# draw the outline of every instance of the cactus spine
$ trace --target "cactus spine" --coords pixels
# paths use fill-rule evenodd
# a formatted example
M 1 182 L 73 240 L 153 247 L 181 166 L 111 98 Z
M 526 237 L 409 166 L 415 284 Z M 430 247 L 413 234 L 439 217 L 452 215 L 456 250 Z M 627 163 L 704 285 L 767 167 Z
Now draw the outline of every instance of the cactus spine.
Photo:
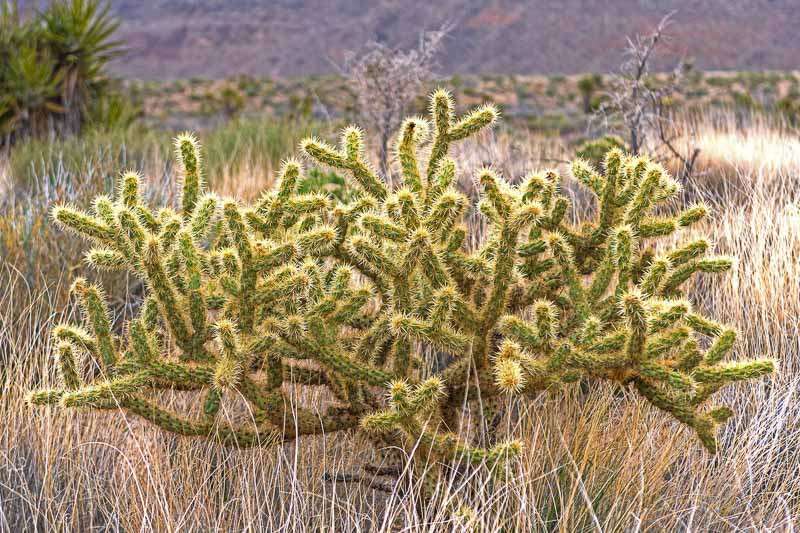
M 570 172 L 597 197 L 597 218 L 577 228 L 566 221 L 570 200 L 559 191 L 561 178 L 554 172 L 534 173 L 513 187 L 490 168 L 477 171 L 483 194 L 478 206 L 492 229 L 478 250 L 467 251 L 464 219 L 470 201 L 455 188 L 456 164 L 447 156 L 450 145 L 494 124 L 498 115 L 490 105 L 458 118 L 449 93 L 439 90 L 430 97 L 430 118 L 408 118 L 399 133 L 395 152 L 404 182 L 392 191 L 367 161 L 361 129 L 345 128 L 338 148 L 312 138 L 300 145 L 307 158 L 348 173 L 361 192 L 349 204 L 336 203 L 323 194 L 297 194 L 303 166 L 293 159 L 284 163 L 277 186 L 250 205 L 207 192 L 197 139 L 184 134 L 175 141 L 183 185 L 179 212 L 166 207 L 154 212 L 140 197 L 141 177 L 129 171 L 121 177 L 116 198 L 98 197 L 89 212 L 62 205 L 52 211 L 56 223 L 92 242 L 87 262 L 97 269 L 127 270 L 144 280 L 148 294 L 139 314 L 115 334 L 101 288 L 80 279 L 72 286 L 86 322 L 81 326 L 62 325 L 54 329 L 63 388 L 30 393 L 31 403 L 127 410 L 175 434 L 218 438 L 238 446 L 274 444 L 303 435 L 359 428 L 378 439 L 410 447 L 417 444 L 435 460 L 498 463 L 516 455 L 522 446 L 513 440 L 482 449 L 459 436 L 455 413 L 476 397 L 493 407 L 508 395 L 523 397 L 580 380 L 608 380 L 630 387 L 695 431 L 708 451 L 716 450 L 715 428 L 732 414 L 727 407 L 707 407 L 713 393 L 733 382 L 762 376 L 774 370 L 772 360 L 726 361 L 735 341 L 734 331 L 696 313 L 683 295 L 683 285 L 695 272 L 717 273 L 730 269 L 731 259 L 706 255 L 710 245 L 701 239 L 654 256 L 648 242 L 680 231 L 708 214 L 703 204 L 666 217 L 662 208 L 680 189 L 663 168 L 643 157 L 628 157 L 616 148 L 607 153 L 602 170 L 578 159 Z M 287 382 L 329 387 L 337 401 L 322 410 L 289 405 Z M 195 390 L 203 415 L 194 417 L 158 405 L 158 390 Z M 217 413 L 231 394 L 242 395 L 250 404 L 253 420 L 235 427 Z M 75 358 L 89 357 L 103 370 L 94 382 L 84 383 Z M 432 350 L 451 354 L 444 369 L 423 357 Z

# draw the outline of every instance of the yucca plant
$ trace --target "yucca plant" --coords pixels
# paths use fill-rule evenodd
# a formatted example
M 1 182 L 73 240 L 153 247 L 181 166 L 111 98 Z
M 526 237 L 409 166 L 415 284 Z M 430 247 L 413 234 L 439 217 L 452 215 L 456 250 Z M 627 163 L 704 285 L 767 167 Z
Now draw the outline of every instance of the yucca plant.
M 31 24 L 24 23 L 20 9 L 16 2 L 3 2 L 0 6 L 0 133 L 8 137 L 16 127 L 24 121 L 16 94 L 23 82 L 17 78 L 16 71 L 20 70 L 20 51 L 27 43 L 27 48 L 31 49 L 31 43 L 37 43 L 37 35 L 36 28 Z M 13 71 L 12 66 L 16 67 Z
M 110 16 L 108 4 L 99 0 L 55 0 L 42 11 L 24 17 L 16 2 L 3 2 L 0 6 L 0 102 L 0 131 L 6 135 L 6 144 L 15 137 L 40 136 L 52 132 L 77 132 L 90 115 L 116 104 L 103 102 L 112 92 L 104 73 L 108 62 L 121 54 L 121 43 L 112 37 L 119 24 Z
M 67 113 L 67 128 L 73 131 L 78 131 L 87 112 L 90 100 L 97 96 L 105 81 L 105 68 L 108 63 L 122 53 L 122 41 L 112 39 L 120 23 L 110 15 L 110 4 L 99 0 L 55 0 L 40 14 L 44 37 L 57 64 L 56 71 L 60 77 L 61 103 Z
M 683 286 L 694 274 L 725 272 L 732 259 L 710 255 L 710 242 L 696 239 L 656 255 L 650 243 L 693 225 L 708 214 L 703 203 L 667 216 L 664 207 L 680 188 L 664 169 L 643 156 L 629 157 L 616 148 L 607 153 L 602 173 L 580 159 L 572 164 L 571 174 L 597 197 L 597 217 L 577 227 L 568 222 L 570 201 L 560 190 L 561 178 L 553 171 L 532 173 L 514 187 L 488 167 L 476 171 L 483 197 L 477 205 L 492 229 L 477 251 L 466 248 L 468 199 L 456 189 L 457 167 L 448 154 L 450 146 L 494 124 L 499 114 L 489 105 L 458 118 L 449 94 L 441 89 L 430 97 L 430 118 L 407 118 L 398 134 L 395 156 L 404 182 L 391 191 L 366 159 L 362 130 L 346 128 L 337 147 L 311 137 L 300 144 L 307 158 L 347 174 L 358 194 L 345 204 L 319 193 L 297 194 L 303 171 L 299 160 L 286 160 L 276 187 L 250 205 L 207 191 L 198 142 L 189 134 L 175 140 L 182 185 L 181 207 L 155 209 L 141 200 L 142 177 L 132 171 L 121 175 L 115 197 L 99 196 L 88 211 L 61 204 L 52 213 L 59 224 L 93 243 L 85 259 L 95 269 L 127 271 L 145 281 L 147 293 L 139 314 L 116 330 L 101 287 L 79 278 L 72 289 L 83 311 L 84 324 L 58 326 L 53 332 L 62 387 L 30 393 L 32 404 L 75 408 L 122 409 L 180 435 L 205 437 L 236 446 L 274 445 L 306 435 L 340 431 L 363 431 L 378 447 L 396 445 L 437 465 L 472 464 L 501 467 L 518 454 L 524 445 L 509 434 L 490 447 L 480 446 L 460 424 L 465 407 L 479 406 L 488 421 L 500 416 L 509 398 L 526 398 L 580 381 L 608 380 L 633 390 L 695 432 L 709 453 L 716 450 L 715 428 L 732 414 L 728 407 L 713 405 L 713 394 L 728 384 L 765 375 L 774 369 L 772 360 L 728 361 L 735 339 L 735 331 L 698 313 L 684 297 Z M 326 387 L 336 400 L 326 405 L 296 405 L 290 384 Z M 197 408 L 184 411 L 164 406 L 159 391 L 192 390 Z M 249 416 L 240 419 L 221 414 L 241 396 L 249 403 Z M 96 379 L 86 382 L 84 356 L 96 367 Z
M 33 135 L 37 136 L 45 134 L 51 124 L 50 118 L 55 114 L 65 111 L 56 101 L 62 76 L 53 73 L 55 64 L 51 57 L 33 46 L 21 45 L 7 65 L 8 76 L 5 85 L 6 94 L 8 99 L 10 114 L 7 127 L 15 129 L 25 135 Z

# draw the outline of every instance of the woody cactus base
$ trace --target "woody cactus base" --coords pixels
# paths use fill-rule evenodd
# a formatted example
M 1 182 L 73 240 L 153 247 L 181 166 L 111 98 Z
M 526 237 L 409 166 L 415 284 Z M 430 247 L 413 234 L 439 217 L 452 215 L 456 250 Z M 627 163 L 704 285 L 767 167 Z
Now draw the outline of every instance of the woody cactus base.
M 410 118 L 403 125 L 395 148 L 403 185 L 392 191 L 366 160 L 361 129 L 345 128 L 338 148 L 311 137 L 300 146 L 308 158 L 348 174 L 360 192 L 347 204 L 321 194 L 297 194 L 302 164 L 290 159 L 283 166 L 277 187 L 250 205 L 206 191 L 198 143 L 186 134 L 175 141 L 183 184 L 180 209 L 152 209 L 140 198 L 141 176 L 130 171 L 121 176 L 115 198 L 97 197 L 88 212 L 64 205 L 52 210 L 56 222 L 92 242 L 86 262 L 98 270 L 125 270 L 145 281 L 147 292 L 139 313 L 116 335 L 102 289 L 80 278 L 72 286 L 83 311 L 84 325 L 62 325 L 54 329 L 62 388 L 32 392 L 31 403 L 72 408 L 124 409 L 176 434 L 214 438 L 236 446 L 271 445 L 309 434 L 360 429 L 378 445 L 395 443 L 446 465 L 455 461 L 494 465 L 516 456 L 522 445 L 514 440 L 482 449 L 457 430 L 462 406 L 478 399 L 491 418 L 509 397 L 528 397 L 581 380 L 609 380 L 631 388 L 693 430 L 710 453 L 716 451 L 715 429 L 731 415 L 729 407 L 709 405 L 713 393 L 732 382 L 760 377 L 774 370 L 772 360 L 727 361 L 736 336 L 733 330 L 700 315 L 684 297 L 682 287 L 693 274 L 725 272 L 732 260 L 708 255 L 709 241 L 695 240 L 655 255 L 652 242 L 682 230 L 708 215 L 705 205 L 697 205 L 671 216 L 662 215 L 680 187 L 658 164 L 611 149 L 601 170 L 577 159 L 571 173 L 597 197 L 597 219 L 575 227 L 566 218 L 571 202 L 558 190 L 561 179 L 555 172 L 533 173 L 513 187 L 487 167 L 476 172 L 483 194 L 478 206 L 492 230 L 477 251 L 466 250 L 468 199 L 455 188 L 456 163 L 447 157 L 449 146 L 495 123 L 498 113 L 488 105 L 461 117 L 455 116 L 451 96 L 441 89 L 430 97 L 430 119 Z M 336 400 L 327 407 L 291 405 L 288 383 L 328 387 Z M 194 390 L 199 405 L 193 414 L 170 410 L 159 404 L 159 390 Z M 236 426 L 220 414 L 221 406 L 235 397 L 245 397 L 253 415 Z M 97 379 L 87 383 L 81 373 L 83 356 L 95 363 Z

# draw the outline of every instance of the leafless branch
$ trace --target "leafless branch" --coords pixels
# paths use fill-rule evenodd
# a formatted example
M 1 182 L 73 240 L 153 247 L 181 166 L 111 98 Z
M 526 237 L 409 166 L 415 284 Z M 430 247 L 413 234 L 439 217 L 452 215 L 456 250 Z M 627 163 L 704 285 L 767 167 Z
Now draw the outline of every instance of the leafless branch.
M 670 104 L 681 91 L 690 65 L 681 60 L 665 81 L 655 82 L 650 71 L 651 63 L 659 45 L 667 41 L 668 37 L 667 31 L 673 23 L 674 11 L 662 18 L 650 34 L 628 37 L 625 57 L 618 74 L 612 76 L 609 84 L 608 101 L 601 105 L 593 121 L 602 124 L 604 130 L 619 130 L 626 135 L 631 153 L 637 154 L 646 149 L 652 153 L 665 152 L 681 163 L 680 177 L 685 178 L 691 174 L 700 149 L 689 147 L 687 154 L 677 147 L 676 141 L 679 136 L 674 126 Z
M 381 172 L 389 181 L 389 144 L 391 136 L 399 127 L 406 113 L 409 103 L 418 96 L 425 82 L 432 78 L 437 56 L 443 45 L 443 40 L 451 28 L 448 23 L 437 30 L 421 33 L 417 48 L 405 49 L 394 48 L 381 43 L 371 42 L 361 51 L 348 54 L 343 69 L 358 96 L 359 112 L 363 121 L 371 124 L 377 129 L 379 136 L 379 155 Z

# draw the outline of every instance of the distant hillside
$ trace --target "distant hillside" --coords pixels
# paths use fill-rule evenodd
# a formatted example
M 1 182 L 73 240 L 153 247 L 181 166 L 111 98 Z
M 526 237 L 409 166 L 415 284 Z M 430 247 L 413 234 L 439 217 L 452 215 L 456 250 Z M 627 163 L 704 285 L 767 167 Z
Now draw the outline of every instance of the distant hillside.
M 700 69 L 797 69 L 800 65 L 800 0 L 557 0 L 548 2 L 513 0 L 265 0 L 112 0 L 113 7 L 123 22 L 122 35 L 129 43 L 130 55 L 114 67 L 119 74 L 147 79 L 228 76 L 243 73 L 284 77 L 332 72 L 348 50 L 357 49 L 371 39 L 394 44 L 413 45 L 421 29 L 433 29 L 446 20 L 456 24 L 441 61 L 442 73 L 569 73 L 613 70 L 618 66 L 626 35 L 651 28 L 664 14 L 677 9 L 670 54 L 664 64 L 682 53 L 694 58 Z

